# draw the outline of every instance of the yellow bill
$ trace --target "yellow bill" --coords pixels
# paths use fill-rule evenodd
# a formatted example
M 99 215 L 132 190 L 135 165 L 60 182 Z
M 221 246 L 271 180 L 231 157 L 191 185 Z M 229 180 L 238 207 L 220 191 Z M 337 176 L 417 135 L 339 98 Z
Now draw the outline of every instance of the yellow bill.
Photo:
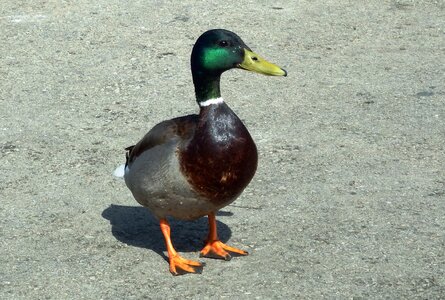
M 274 64 L 269 62 L 255 53 L 249 50 L 244 49 L 244 58 L 243 62 L 239 64 L 239 67 L 246 70 L 255 72 L 266 75 L 275 76 L 287 76 L 287 72 L 283 69 Z

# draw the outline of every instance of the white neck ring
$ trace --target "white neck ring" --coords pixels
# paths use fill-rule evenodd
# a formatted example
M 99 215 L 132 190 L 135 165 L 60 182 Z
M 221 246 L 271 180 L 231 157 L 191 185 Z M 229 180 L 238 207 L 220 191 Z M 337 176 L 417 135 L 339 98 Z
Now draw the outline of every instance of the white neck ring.
M 199 106 L 201 107 L 205 107 L 213 104 L 220 104 L 224 102 L 224 101 L 222 97 L 218 97 L 218 98 L 211 99 L 201 102 L 199 102 Z

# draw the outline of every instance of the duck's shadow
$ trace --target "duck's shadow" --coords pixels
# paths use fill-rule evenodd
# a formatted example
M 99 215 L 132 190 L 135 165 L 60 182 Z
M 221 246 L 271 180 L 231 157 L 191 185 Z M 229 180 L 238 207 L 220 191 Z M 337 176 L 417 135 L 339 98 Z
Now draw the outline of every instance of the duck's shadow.
M 159 221 L 153 216 L 149 212 L 146 208 L 129 206 L 111 205 L 102 212 L 102 217 L 110 221 L 112 233 L 116 239 L 128 245 L 150 249 L 167 259 L 164 253 L 165 248 L 164 239 L 159 226 Z M 180 221 L 173 219 L 168 219 L 171 226 L 171 236 L 173 244 L 176 250 L 180 252 L 192 252 L 200 250 L 203 246 L 208 233 L 208 222 L 207 218 L 201 218 L 194 221 Z M 217 221 L 218 234 L 221 241 L 225 242 L 231 237 L 231 231 L 228 226 L 221 222 Z M 231 215 L 234 213 L 221 211 L 217 215 Z

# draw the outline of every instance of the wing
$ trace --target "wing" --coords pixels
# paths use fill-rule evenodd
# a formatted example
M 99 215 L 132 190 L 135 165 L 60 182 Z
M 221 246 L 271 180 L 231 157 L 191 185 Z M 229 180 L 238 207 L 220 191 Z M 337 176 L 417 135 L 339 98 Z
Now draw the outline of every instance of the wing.
M 186 140 L 193 136 L 196 127 L 198 122 L 198 115 L 188 115 L 161 122 L 156 125 L 135 145 L 127 147 L 126 160 L 126 165 L 127 165 L 134 161 L 139 155 L 145 151 L 158 145 L 161 145 L 168 142 L 172 138 L 178 137 L 182 140 Z

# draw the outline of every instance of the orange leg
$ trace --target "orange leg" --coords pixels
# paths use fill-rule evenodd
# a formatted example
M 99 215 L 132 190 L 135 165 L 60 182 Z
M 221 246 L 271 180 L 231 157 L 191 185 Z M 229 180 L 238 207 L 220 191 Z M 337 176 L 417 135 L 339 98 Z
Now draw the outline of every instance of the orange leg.
M 188 273 L 200 273 L 202 270 L 203 264 L 195 261 L 185 259 L 178 254 L 174 248 L 171 241 L 170 234 L 171 232 L 169 222 L 165 219 L 160 219 L 160 227 L 162 232 L 164 236 L 166 246 L 168 253 L 170 268 L 170 272 L 174 275 L 182 275 Z
M 209 233 L 205 247 L 201 250 L 200 255 L 201 257 L 220 258 L 218 259 L 230 260 L 231 258 L 230 252 L 236 255 L 248 255 L 247 251 L 242 250 L 226 245 L 220 241 L 217 234 L 216 221 L 215 214 L 211 212 L 208 216 L 209 226 Z

